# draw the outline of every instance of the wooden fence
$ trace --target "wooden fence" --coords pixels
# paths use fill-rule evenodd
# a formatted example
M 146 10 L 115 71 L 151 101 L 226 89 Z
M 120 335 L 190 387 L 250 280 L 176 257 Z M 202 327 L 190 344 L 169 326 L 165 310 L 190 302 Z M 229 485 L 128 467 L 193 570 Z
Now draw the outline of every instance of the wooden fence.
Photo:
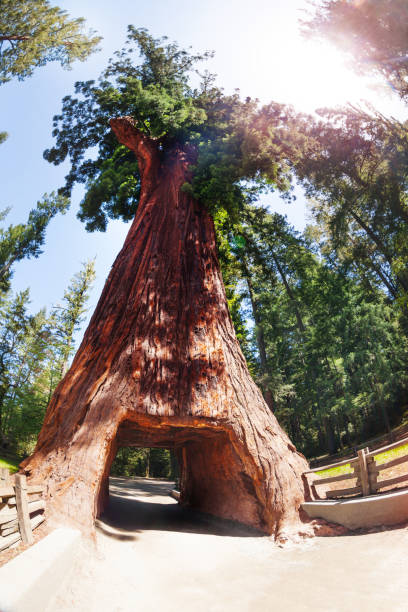
M 40 485 L 34 485 L 28 486 L 24 475 L 18 474 L 14 476 L 10 476 L 8 469 L 0 468 L 0 551 L 4 550 L 21 540 L 26 544 L 32 544 L 34 540 L 33 537 L 33 530 L 44 521 L 45 502 L 42 498 L 44 490 L 44 486 Z
M 322 485 L 326 486 L 338 482 L 352 480 L 356 480 L 354 486 L 338 489 L 330 490 L 326 490 L 325 495 L 326 499 L 332 499 L 351 496 L 362 495 L 364 496 L 376 494 L 382 489 L 406 482 L 408 487 L 408 466 L 405 474 L 390 478 L 381 479 L 382 472 L 386 470 L 408 462 L 408 454 L 390 460 L 384 463 L 377 464 L 374 457 L 379 454 L 408 444 L 408 437 L 404 439 L 384 447 L 370 451 L 368 447 L 358 451 L 357 457 L 345 460 L 335 463 L 308 470 L 304 474 L 307 479 L 311 493 L 312 499 L 322 499 L 315 488 Z M 310 482 L 309 479 L 310 475 L 330 469 L 338 467 L 349 464 L 353 472 L 334 476 L 330 476 L 323 478 L 318 478 Z
M 364 446 L 369 445 L 372 450 L 375 450 L 404 439 L 408 436 L 408 424 L 405 424 L 393 429 L 390 433 L 371 439 L 364 444 L 354 446 L 355 450 L 348 448 L 342 451 L 332 455 L 327 455 L 320 457 L 312 458 L 309 462 L 311 468 L 323 467 L 327 463 L 333 463 L 337 460 L 341 461 L 347 458 L 354 458 L 358 450 L 363 448 Z

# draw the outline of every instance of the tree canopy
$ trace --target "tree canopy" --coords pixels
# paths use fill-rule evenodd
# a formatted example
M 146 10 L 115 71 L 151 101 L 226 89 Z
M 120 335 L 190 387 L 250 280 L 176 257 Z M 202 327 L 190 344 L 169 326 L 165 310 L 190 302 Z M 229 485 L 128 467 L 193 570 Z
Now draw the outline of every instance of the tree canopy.
M 233 215 L 237 214 L 252 192 L 277 188 L 287 190 L 289 186 L 285 149 L 278 127 L 284 129 L 291 110 L 274 103 L 261 107 L 256 100 L 241 100 L 238 93 L 227 95 L 215 85 L 213 76 L 205 72 L 200 75 L 195 65 L 211 56 L 208 52 L 197 56 L 163 39 L 155 39 L 145 30 L 129 26 L 128 38 L 124 49 L 116 53 L 97 83 L 93 81 L 75 83 L 75 97 L 67 96 L 63 101 L 62 113 L 54 118 L 55 147 L 44 152 L 45 159 L 57 165 L 69 157 L 71 164 L 64 191 L 68 195 L 76 182 L 86 183 L 86 194 L 82 202 L 79 217 L 86 222 L 88 230 L 105 230 L 108 218 L 130 219 L 134 216 L 140 189 L 137 164 L 132 153 L 118 143 L 109 126 L 109 119 L 119 115 L 131 116 L 139 130 L 157 142 L 157 148 L 164 154 L 175 146 L 183 147 L 191 153 L 193 175 L 190 183 L 184 186 L 204 205 L 214 211 L 223 208 Z M 86 157 L 93 146 L 98 148 L 97 158 Z
M 45 233 L 49 222 L 58 212 L 65 213 L 69 205 L 69 201 L 66 197 L 52 193 L 51 195 L 45 194 L 42 201 L 39 201 L 36 208 L 30 211 L 26 224 L 11 225 L 5 228 L 0 228 L 0 292 L 8 290 L 12 273 L 12 267 L 14 263 L 25 258 L 37 257 L 42 253 L 41 248 L 45 240 Z M 7 209 L 0 214 L 0 221 L 4 220 L 9 210 Z
M 67 12 L 56 6 L 51 6 L 48 0 L 2 0 L 0 15 L 0 84 L 4 84 L 14 78 L 21 80 L 31 76 L 35 68 L 42 66 L 53 61 L 57 61 L 64 67 L 70 67 L 73 61 L 78 60 L 83 61 L 94 51 L 101 38 L 93 33 L 83 34 L 84 18 L 69 19 Z
M 359 267 L 350 272 L 349 265 L 321 248 L 313 239 L 311 229 L 302 236 L 281 215 L 268 213 L 266 209 L 253 205 L 246 209 L 242 223 L 229 232 L 230 260 L 226 259 L 223 246 L 221 261 L 224 278 L 229 277 L 231 268 L 236 270 L 235 301 L 240 303 L 240 312 L 249 326 L 244 331 L 246 356 L 253 375 L 267 398 L 269 393 L 271 407 L 299 448 L 309 456 L 325 448 L 331 453 L 340 447 L 366 439 L 376 431 L 387 429 L 398 418 L 408 381 L 406 376 L 407 340 L 396 312 L 382 287 L 367 284 L 365 275 Z M 242 323 L 232 310 L 235 325 L 239 330 Z
M 407 192 L 407 174 L 408 136 L 407 125 L 394 119 L 388 119 L 377 113 L 368 113 L 360 109 L 350 108 L 320 111 L 321 120 L 310 118 L 307 122 L 302 120 L 297 129 L 301 129 L 305 137 L 303 153 L 295 160 L 296 173 L 311 201 L 315 216 L 326 235 L 326 250 L 334 249 L 341 260 L 364 265 L 370 269 L 376 285 L 386 286 L 391 296 L 406 303 L 408 286 L 408 257 L 406 236 L 408 217 Z
M 85 183 L 86 190 L 79 215 L 89 230 L 105 230 L 109 218 L 131 219 L 135 213 L 141 188 L 136 159 L 110 132 L 109 119 L 120 114 L 130 116 L 139 130 L 155 141 L 162 156 L 178 146 L 190 154 L 192 177 L 183 187 L 212 212 L 216 227 L 220 260 L 230 311 L 246 360 L 268 403 L 300 447 L 309 454 L 325 447 L 333 452 L 340 445 L 361 439 L 377 429 L 389 427 L 396 417 L 393 411 L 406 389 L 407 274 L 406 125 L 372 111 L 351 108 L 320 110 L 318 115 L 305 115 L 275 102 L 262 106 L 255 100 L 241 98 L 238 92 L 228 95 L 215 84 L 214 76 L 196 69 L 209 53 L 196 55 L 130 26 L 127 44 L 115 56 L 97 82 L 76 83 L 76 95 L 65 97 L 61 114 L 54 118 L 55 146 L 44 153 L 46 158 L 57 165 L 69 158 L 71 166 L 63 192 L 68 195 L 76 182 Z M 256 202 L 262 192 L 277 190 L 290 200 L 292 176 L 301 183 L 310 201 L 313 222 L 300 237 L 280 215 L 270 215 Z

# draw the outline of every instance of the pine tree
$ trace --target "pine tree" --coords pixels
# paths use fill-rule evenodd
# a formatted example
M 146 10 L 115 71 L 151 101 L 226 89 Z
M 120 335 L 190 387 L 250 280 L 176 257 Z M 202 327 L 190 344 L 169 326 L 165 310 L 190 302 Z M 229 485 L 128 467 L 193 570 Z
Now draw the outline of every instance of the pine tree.
M 45 312 L 41 311 L 35 315 L 28 315 L 29 291 L 28 289 L 13 296 L 11 294 L 4 296 L 1 301 L 0 350 L 0 434 L 3 445 L 10 445 L 17 438 L 16 430 L 21 428 L 21 423 L 17 428 L 16 421 L 21 419 L 22 410 L 20 402 L 26 388 L 32 384 L 35 377 L 39 375 L 49 356 L 48 350 L 51 334 L 47 324 Z M 38 430 L 41 419 L 37 424 L 35 432 Z
M 94 275 L 94 261 L 85 263 L 82 270 L 74 276 L 64 295 L 63 304 L 55 308 L 49 317 L 44 309 L 33 315 L 28 313 L 29 299 L 29 289 L 12 297 L 11 292 L 2 298 L 1 304 L 0 343 L 1 348 L 0 373 L 1 388 L 0 403 L 0 434 L 2 441 L 19 454 L 27 454 L 32 451 L 52 393 L 63 375 L 74 348 L 75 335 L 80 329 Z
M 49 222 L 58 212 L 65 213 L 69 205 L 69 200 L 63 196 L 54 194 L 46 195 L 43 196 L 43 200 L 38 202 L 36 209 L 31 210 L 26 224 L 11 225 L 6 228 L 0 228 L 0 292 L 6 292 L 10 287 L 10 280 L 12 276 L 12 268 L 14 263 L 25 258 L 37 257 L 42 253 L 41 248 L 45 240 L 45 233 Z M 9 210 L 5 210 L 0 215 L 0 221 L 4 220 Z
M 58 341 L 57 348 L 58 352 L 58 356 L 55 362 L 56 370 L 57 374 L 54 378 L 54 386 L 64 376 L 68 368 L 69 360 L 73 353 L 74 349 L 74 341 L 75 333 L 78 332 L 84 320 L 84 315 L 87 310 L 86 303 L 89 298 L 89 292 L 95 277 L 95 263 L 93 259 L 83 264 L 83 269 L 72 278 L 69 286 L 64 294 L 62 305 L 54 307 L 53 316 L 55 323 L 55 331 Z
M 52 61 L 58 61 L 63 67 L 68 67 L 77 59 L 83 61 L 95 50 L 96 46 L 101 39 L 92 32 L 86 36 L 83 32 L 84 19 L 69 19 L 67 13 L 58 7 L 54 7 L 46 0 L 2 0 L 0 15 L 0 84 L 4 84 L 14 78 L 22 80 L 32 75 L 35 68 L 42 66 Z
M 337 260 L 324 259 L 313 241 L 296 233 L 283 217 L 253 206 L 247 209 L 246 218 L 229 238 L 242 279 L 247 283 L 249 292 L 242 283 L 238 285 L 242 305 L 249 304 L 244 314 L 254 322 L 252 345 L 256 365 L 253 374 L 264 392 L 267 384 L 271 390 L 274 410 L 280 421 L 302 451 L 309 455 L 334 452 L 346 444 L 362 442 L 372 435 L 385 432 L 401 413 L 400 399 L 407 393 L 406 367 L 407 363 L 406 340 L 398 320 L 398 314 L 388 302 L 384 289 L 372 287 L 367 291 L 364 278 Z

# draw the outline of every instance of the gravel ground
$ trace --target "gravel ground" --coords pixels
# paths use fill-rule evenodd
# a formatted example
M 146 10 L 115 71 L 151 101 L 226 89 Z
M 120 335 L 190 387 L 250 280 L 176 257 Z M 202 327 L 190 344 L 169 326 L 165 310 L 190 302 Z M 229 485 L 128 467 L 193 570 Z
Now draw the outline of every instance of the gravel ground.
M 407 612 L 408 582 L 406 571 L 408 532 L 406 528 L 366 534 L 306 540 L 301 544 L 279 548 L 269 539 L 183 509 L 168 495 L 171 484 L 158 480 L 111 478 L 111 502 L 106 514 L 98 521 L 96 549 L 84 549 L 76 566 L 61 587 L 57 597 L 48 607 L 47 612 L 131 612 L 138 610 L 145 612 L 172 611 L 211 612 L 264 612 L 281 611 L 346 612 L 350 611 L 369 612 L 389 610 Z

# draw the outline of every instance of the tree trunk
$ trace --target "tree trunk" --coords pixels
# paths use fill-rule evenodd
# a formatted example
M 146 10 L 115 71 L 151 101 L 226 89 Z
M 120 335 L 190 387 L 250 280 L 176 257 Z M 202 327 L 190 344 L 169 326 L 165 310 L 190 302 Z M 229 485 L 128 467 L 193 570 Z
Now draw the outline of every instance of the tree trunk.
M 248 289 L 252 312 L 256 327 L 255 332 L 256 339 L 260 361 L 260 365 L 261 373 L 265 376 L 268 372 L 267 358 L 264 333 L 263 325 L 254 293 L 249 270 L 244 255 L 241 262 L 243 274 L 246 280 Z M 267 382 L 264 391 L 264 398 L 269 408 L 273 413 L 274 409 L 274 405 L 273 394 Z
M 285 287 L 286 292 L 293 307 L 295 314 L 297 322 L 298 328 L 301 334 L 305 335 L 306 328 L 303 322 L 302 316 L 301 316 L 297 301 L 293 292 L 287 280 L 286 276 L 282 267 L 278 259 L 275 255 L 271 249 L 271 254 L 280 275 Z
M 326 416 L 323 417 L 323 422 L 326 435 L 326 440 L 327 450 L 330 455 L 333 455 L 336 451 L 335 433 L 334 430 L 333 425 L 330 418 Z
M 147 449 L 146 450 L 146 463 L 145 476 L 146 478 L 150 478 L 150 459 L 151 449 L 149 448 Z
M 142 181 L 139 206 L 125 243 L 114 264 L 81 345 L 68 372 L 57 388 L 50 403 L 34 454 L 22 463 L 22 468 L 32 479 L 46 482 L 48 502 L 47 511 L 51 524 L 70 522 L 92 532 L 94 519 L 107 502 L 109 470 L 117 449 L 122 446 L 161 447 L 173 449 L 182 460 L 181 502 L 208 513 L 244 523 L 279 538 L 304 530 L 299 515 L 299 507 L 304 498 L 302 472 L 307 469 L 307 461 L 296 450 L 271 413 L 249 373 L 233 329 L 217 258 L 213 222 L 206 210 L 180 187 L 189 179 L 189 153 L 176 147 L 167 153 L 159 151 L 156 143 L 140 133 L 129 118 L 124 117 L 110 122 L 118 140 L 136 153 Z
M 350 209 L 349 211 L 351 215 L 358 224 L 364 229 L 367 234 L 373 241 L 388 263 L 390 267 L 391 271 L 393 271 L 393 258 L 391 254 L 386 246 L 378 235 L 372 229 L 354 210 Z M 404 291 L 407 291 L 408 287 L 408 284 L 405 278 L 400 275 L 402 274 L 395 273 L 395 276 L 398 282 L 401 286 Z

